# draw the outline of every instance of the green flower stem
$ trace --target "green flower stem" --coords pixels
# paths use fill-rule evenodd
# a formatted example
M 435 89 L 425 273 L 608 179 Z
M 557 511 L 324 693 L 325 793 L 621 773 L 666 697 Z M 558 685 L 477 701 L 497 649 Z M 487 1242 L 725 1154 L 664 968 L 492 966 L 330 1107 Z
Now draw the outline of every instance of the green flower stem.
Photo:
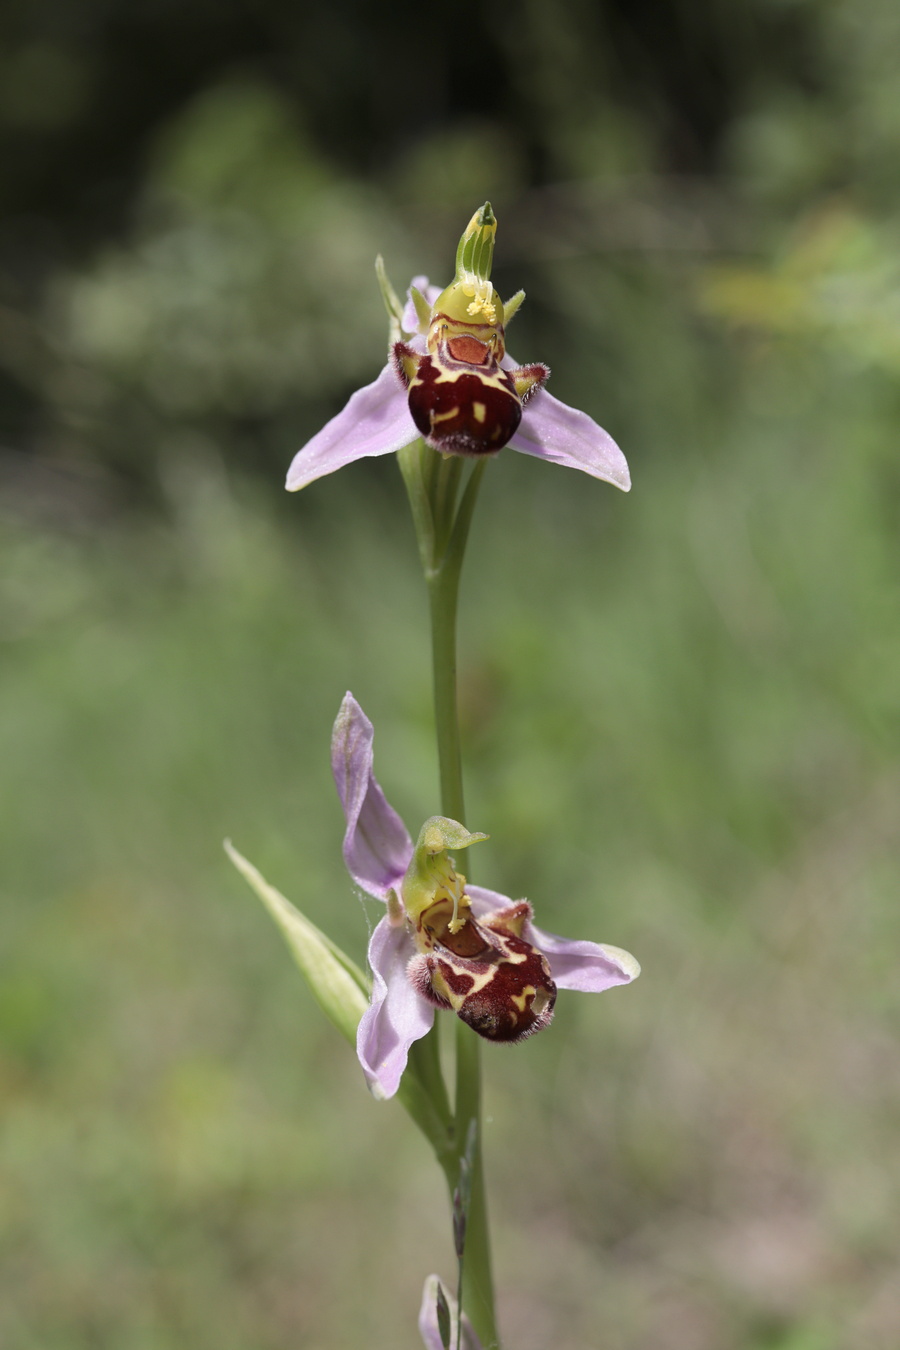
M 481 1044 L 477 1035 L 462 1020 L 457 1020 L 456 1033 L 457 1059 L 456 1106 L 456 1135 L 457 1157 L 462 1156 L 471 1120 L 476 1122 L 477 1131 L 474 1155 L 472 1159 L 472 1181 L 471 1200 L 467 1219 L 465 1245 L 465 1265 L 466 1277 L 462 1290 L 462 1305 L 485 1349 L 500 1348 L 495 1315 L 492 1262 L 482 1146 L 481 1114 Z
M 446 552 L 428 580 L 431 620 L 435 717 L 440 773 L 442 813 L 465 824 L 465 813 L 457 697 L 456 629 L 459 583 L 469 524 L 486 462 L 476 464 L 461 503 Z M 463 1154 L 471 1120 L 475 1120 L 477 1132 L 473 1163 L 471 1203 L 466 1226 L 466 1276 L 461 1300 L 484 1347 L 499 1346 L 495 1319 L 491 1256 L 481 1140 L 481 1045 L 478 1037 L 463 1021 L 456 1021 L 456 1086 L 455 1139 L 458 1158 Z
M 410 500 L 428 590 L 431 622 L 435 722 L 438 750 L 442 813 L 465 824 L 465 814 L 458 712 L 456 639 L 459 584 L 470 524 L 487 461 L 483 458 L 474 465 L 460 499 L 459 492 L 464 466 L 459 457 L 440 457 L 420 443 L 400 452 L 399 459 Z M 473 1159 L 471 1201 L 466 1224 L 465 1257 L 466 1277 L 461 1302 L 486 1350 L 499 1346 L 494 1305 L 491 1257 L 482 1150 L 480 1040 L 461 1020 L 456 1029 L 457 1066 L 453 1169 L 448 1169 L 445 1157 L 439 1157 L 452 1193 L 458 1183 L 460 1159 L 464 1156 L 471 1121 L 476 1123 L 476 1145 Z
M 438 752 L 441 810 L 444 815 L 465 824 L 465 814 L 460 736 L 457 709 L 457 679 L 456 624 L 459 575 L 440 567 L 428 581 L 431 628 L 435 722 Z

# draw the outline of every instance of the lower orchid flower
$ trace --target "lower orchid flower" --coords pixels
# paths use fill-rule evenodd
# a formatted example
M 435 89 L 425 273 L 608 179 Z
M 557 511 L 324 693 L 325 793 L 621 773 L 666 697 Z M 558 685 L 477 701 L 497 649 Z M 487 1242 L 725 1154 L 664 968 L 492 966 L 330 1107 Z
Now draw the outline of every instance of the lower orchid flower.
M 357 1053 L 373 1094 L 386 1099 L 397 1092 L 411 1045 L 432 1028 L 436 1008 L 451 1009 L 474 1030 L 491 1041 L 518 1042 L 550 1024 L 558 988 L 596 993 L 635 980 L 641 968 L 632 956 L 620 948 L 558 937 L 534 926 L 531 905 L 467 883 L 451 854 L 486 838 L 445 817 L 435 816 L 424 823 L 415 847 L 402 821 L 387 801 L 373 771 L 373 726 L 349 692 L 335 721 L 332 743 L 332 769 L 347 821 L 342 853 L 350 875 L 362 890 L 385 903 L 387 911 L 372 933 L 367 955 L 372 975 L 372 997 L 358 1027 Z
M 397 452 L 422 436 L 437 452 L 478 457 L 495 454 L 506 445 L 522 453 L 583 471 L 628 491 L 631 482 L 625 457 L 610 436 L 585 413 L 560 402 L 542 388 L 550 372 L 542 363 L 518 367 L 505 350 L 505 327 L 525 297 L 521 291 L 504 305 L 489 279 L 496 222 L 488 202 L 472 218 L 459 243 L 455 279 L 445 290 L 429 285 L 427 277 L 414 277 L 403 308 L 380 269 L 379 274 L 391 322 L 389 361 L 375 381 L 354 393 L 344 408 L 294 456 L 285 485 L 292 492 L 361 458 Z

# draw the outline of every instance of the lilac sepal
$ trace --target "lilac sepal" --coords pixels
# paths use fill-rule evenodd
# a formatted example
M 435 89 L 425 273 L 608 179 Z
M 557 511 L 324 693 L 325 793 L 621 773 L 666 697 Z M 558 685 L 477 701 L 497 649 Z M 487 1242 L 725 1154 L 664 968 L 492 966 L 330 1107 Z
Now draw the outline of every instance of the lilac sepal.
M 347 822 L 343 846 L 343 856 L 351 878 L 368 894 L 385 901 L 390 890 L 398 887 L 407 869 L 413 850 L 412 842 L 400 817 L 388 803 L 373 773 L 373 726 L 349 691 L 345 696 L 335 722 L 332 739 L 332 770 Z
M 630 954 L 616 947 L 598 944 L 585 940 L 572 940 L 547 932 L 530 922 L 526 925 L 524 937 L 548 958 L 552 977 L 558 988 L 586 992 L 600 992 L 618 985 L 630 983 L 640 972 L 640 965 Z M 514 903 L 507 897 L 482 887 L 472 886 L 467 888 L 475 917 L 480 919 L 490 912 L 502 909 Z
M 614 440 L 588 415 L 563 403 L 544 389 L 538 389 L 527 402 L 519 428 L 508 444 L 512 449 L 561 465 L 578 469 L 627 491 L 631 485 L 630 473 L 624 456 Z
M 295 455 L 288 472 L 286 490 L 296 491 L 318 478 L 329 474 L 361 458 L 382 455 L 397 451 L 415 440 L 419 434 L 411 418 L 404 390 L 392 367 L 387 364 L 374 382 L 355 392 L 342 410 Z
M 440 1281 L 438 1275 L 430 1275 L 425 1282 L 419 1318 L 419 1330 L 427 1350 L 444 1350 L 437 1319 L 437 1292 Z M 461 1350 L 483 1350 L 482 1343 L 475 1334 L 467 1317 L 463 1313 L 460 1342 Z M 453 1333 L 451 1337 L 451 1348 L 456 1346 L 455 1326 L 457 1314 L 456 1300 L 445 1291 L 445 1296 L 450 1310 Z
M 387 916 L 376 926 L 369 944 L 368 957 L 373 979 L 371 1001 L 359 1024 L 357 1036 L 357 1053 L 371 1091 L 380 1099 L 395 1095 L 406 1066 L 410 1046 L 432 1028 L 435 1008 L 416 992 L 406 976 L 406 968 L 414 949 L 404 925 L 393 926 Z
M 483 887 L 473 885 L 466 887 L 466 892 L 472 903 L 472 911 L 476 919 L 481 919 L 487 914 L 509 907 L 514 902 L 508 897 Z
M 628 953 L 615 947 L 598 944 L 585 940 L 570 940 L 547 932 L 530 923 L 525 935 L 548 959 L 554 981 L 558 988 L 584 992 L 601 992 L 610 988 L 632 982 L 640 973 L 639 963 Z

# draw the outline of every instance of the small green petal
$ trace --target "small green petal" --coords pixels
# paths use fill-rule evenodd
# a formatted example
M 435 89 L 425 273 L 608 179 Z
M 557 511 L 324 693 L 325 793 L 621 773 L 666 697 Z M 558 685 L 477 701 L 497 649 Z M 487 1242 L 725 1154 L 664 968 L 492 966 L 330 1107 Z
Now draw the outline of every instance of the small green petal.
M 525 291 L 520 289 L 507 301 L 503 304 L 504 322 L 508 324 L 517 312 L 525 298 Z
M 304 916 L 276 889 L 265 880 L 259 871 L 226 840 L 223 845 L 229 858 L 266 907 L 280 929 L 317 1002 L 335 1026 L 351 1044 L 355 1044 L 358 1024 L 368 1004 L 369 983 L 365 975 L 344 952 Z
M 402 339 L 402 328 L 401 323 L 403 310 L 403 306 L 386 273 L 382 256 L 376 256 L 375 267 L 378 283 L 389 319 L 389 348 Z
M 426 297 L 414 286 L 411 286 L 410 293 L 419 322 L 419 330 L 422 334 L 426 333 L 431 322 L 432 308 Z

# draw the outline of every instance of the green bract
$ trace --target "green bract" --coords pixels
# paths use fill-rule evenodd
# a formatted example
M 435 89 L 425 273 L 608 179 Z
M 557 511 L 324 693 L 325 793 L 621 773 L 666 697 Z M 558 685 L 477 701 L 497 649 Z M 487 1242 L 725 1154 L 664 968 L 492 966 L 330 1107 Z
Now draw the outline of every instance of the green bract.
M 370 985 L 366 976 L 346 954 L 292 905 L 279 891 L 268 883 L 257 869 L 226 840 L 223 845 L 229 858 L 266 907 L 280 929 L 317 1002 L 334 1025 L 351 1044 L 355 1044 L 359 1022 L 368 1005 Z

